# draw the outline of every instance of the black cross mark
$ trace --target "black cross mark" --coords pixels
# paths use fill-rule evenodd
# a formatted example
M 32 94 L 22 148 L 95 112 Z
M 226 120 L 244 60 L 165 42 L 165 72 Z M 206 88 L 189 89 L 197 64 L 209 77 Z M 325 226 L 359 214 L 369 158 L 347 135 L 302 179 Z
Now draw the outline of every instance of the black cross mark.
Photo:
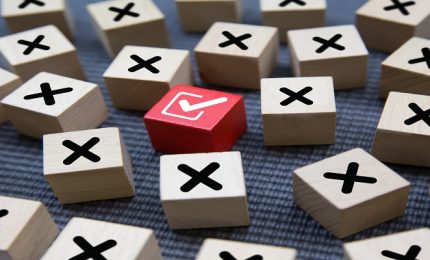
M 28 55 L 32 53 L 34 49 L 49 50 L 50 48 L 50 47 L 41 43 L 41 41 L 46 37 L 43 35 L 38 35 L 35 40 L 31 42 L 32 41 L 22 40 L 18 40 L 18 43 L 24 45 L 28 46 L 27 47 L 24 51 L 23 53 L 24 55 Z
M 50 106 L 56 104 L 55 100 L 54 95 L 67 93 L 73 91 L 73 88 L 68 87 L 55 90 L 52 90 L 50 84 L 45 82 L 40 85 L 41 91 L 41 93 L 37 93 L 24 96 L 24 100 L 29 100 L 39 98 L 43 98 L 46 105 Z
M 100 161 L 100 157 L 90 151 L 89 150 L 97 144 L 100 140 L 101 139 L 97 137 L 93 137 L 83 145 L 81 146 L 69 140 L 65 140 L 62 144 L 66 147 L 73 151 L 73 153 L 65 159 L 64 159 L 63 163 L 66 165 L 69 165 L 76 161 L 79 157 L 84 157 L 93 162 L 98 162 Z
M 133 17 L 139 17 L 139 14 L 135 12 L 132 12 L 131 10 L 135 5 L 135 3 L 128 3 L 123 9 L 115 7 L 110 7 L 109 10 L 114 12 L 118 13 L 114 19 L 115 22 L 117 22 L 127 15 Z
M 430 49 L 428 48 L 423 48 L 421 49 L 423 56 L 424 57 L 413 59 L 408 61 L 409 64 L 414 64 L 424 62 L 426 62 L 427 65 L 430 70 Z
M 416 245 L 412 245 L 414 246 L 411 246 L 406 254 L 407 255 L 401 255 L 397 253 L 387 250 L 382 251 L 381 254 L 386 257 L 398 260 L 418 260 L 417 257 L 421 250 L 421 247 Z
M 18 8 L 23 9 L 27 7 L 28 5 L 33 4 L 37 5 L 38 6 L 45 6 L 45 3 L 39 0 L 24 0 L 18 7 Z
M 237 37 L 227 31 L 223 31 L 222 33 L 228 40 L 219 44 L 219 47 L 224 48 L 233 44 L 234 44 L 242 50 L 246 50 L 249 48 L 242 42 L 245 40 L 252 37 L 252 35 L 248 33 L 242 35 Z
M 297 92 L 295 92 L 287 88 L 281 88 L 280 91 L 285 94 L 289 96 L 289 97 L 280 103 L 281 106 L 286 106 L 292 103 L 297 100 L 307 105 L 312 105 L 313 103 L 313 101 L 309 99 L 304 96 L 305 95 L 311 91 L 312 91 L 313 88 L 309 86 L 308 86 Z
M 117 242 L 114 240 L 108 240 L 96 246 L 93 246 L 89 243 L 84 238 L 80 236 L 77 236 L 73 238 L 73 240 L 83 251 L 82 253 L 71 258 L 68 259 L 71 260 L 85 260 L 89 259 L 98 260 L 108 260 L 102 254 L 103 252 L 108 250 L 116 246 Z
M 212 162 L 202 170 L 199 172 L 189 166 L 184 164 L 180 164 L 177 169 L 191 177 L 191 179 L 183 185 L 180 188 L 182 192 L 188 192 L 192 190 L 194 188 L 201 183 L 202 183 L 211 188 L 218 191 L 222 189 L 222 185 L 209 177 L 209 176 L 217 170 L 220 166 L 220 164 L 215 162 Z
M 8 216 L 9 211 L 5 209 L 1 209 L 3 210 L 0 210 L 0 218 L 5 217 L 7 214 Z
M 322 53 L 329 48 L 333 48 L 341 51 L 345 50 L 345 47 L 336 43 L 337 41 L 343 37 L 342 34 L 335 34 L 331 39 L 327 40 L 320 37 L 314 37 L 313 40 L 317 42 L 322 44 L 316 51 L 316 53 Z
M 129 68 L 128 71 L 131 72 L 135 72 L 143 68 L 144 68 L 151 72 L 155 74 L 159 73 L 159 70 L 155 67 L 152 65 L 162 59 L 160 56 L 155 56 L 147 60 L 143 60 L 143 59 L 136 55 L 132 55 L 129 57 L 138 63 L 136 65 Z
M 384 7 L 385 12 L 386 11 L 389 11 L 397 9 L 404 15 L 409 15 L 410 13 L 407 9 L 406 7 L 411 6 L 416 4 L 415 1 L 413 1 L 403 2 L 403 3 L 398 0 L 391 0 L 393 4 L 394 5 Z
M 343 181 L 342 192 L 345 194 L 350 194 L 353 190 L 353 189 L 355 182 L 373 184 L 377 182 L 377 179 L 372 177 L 358 176 L 357 176 L 359 165 L 359 164 L 355 162 L 351 162 L 348 166 L 346 174 L 343 174 L 328 172 L 324 174 L 324 177 L 328 179 L 341 180 Z
M 219 254 L 219 256 L 220 256 L 222 260 L 238 260 L 235 257 L 228 252 L 226 251 L 224 251 Z M 255 255 L 246 259 L 244 260 L 263 260 L 263 257 L 260 255 Z
M 305 6 L 306 4 L 307 3 L 302 0 L 285 0 L 279 4 L 280 7 L 284 7 L 290 4 L 290 3 L 294 3 L 299 5 L 301 6 Z
M 405 124 L 407 125 L 411 125 L 421 120 L 423 120 L 429 127 L 430 125 L 430 109 L 424 111 L 415 103 L 411 103 L 410 102 L 409 107 L 416 115 L 404 121 Z

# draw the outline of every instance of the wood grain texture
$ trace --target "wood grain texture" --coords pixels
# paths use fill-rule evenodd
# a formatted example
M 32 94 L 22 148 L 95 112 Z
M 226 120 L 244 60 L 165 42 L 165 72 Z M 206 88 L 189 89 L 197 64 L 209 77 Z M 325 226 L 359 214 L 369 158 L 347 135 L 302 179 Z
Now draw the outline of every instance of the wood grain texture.
M 5 70 L 0 68 L 0 100 L 7 96 L 22 84 L 21 79 L 16 75 Z M 0 123 L 2 123 L 8 120 L 8 116 L 6 111 L 3 105 L 0 102 Z

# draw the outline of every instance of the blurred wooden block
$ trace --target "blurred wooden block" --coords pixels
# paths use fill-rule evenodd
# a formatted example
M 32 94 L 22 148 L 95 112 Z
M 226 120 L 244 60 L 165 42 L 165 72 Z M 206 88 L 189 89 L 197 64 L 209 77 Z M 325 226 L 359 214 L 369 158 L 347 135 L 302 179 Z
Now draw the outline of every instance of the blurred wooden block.
M 0 100 L 7 96 L 22 84 L 21 79 L 16 75 L 0 68 Z M 5 109 L 3 105 L 0 102 L 0 123 L 2 123 L 8 120 L 8 117 Z
M 343 25 L 312 29 L 292 30 L 288 32 L 288 42 L 295 77 L 314 76 L 333 76 L 335 89 L 345 89 L 365 87 L 367 79 L 367 72 L 368 52 L 356 28 L 352 25 Z
M 343 238 L 392 219 L 402 216 L 405 210 L 410 186 L 409 182 L 373 157 L 361 149 L 354 149 L 295 170 L 293 177 L 294 200 L 302 209 L 338 238 Z
M 41 72 L 25 83 L 1 101 L 1 102 L 18 132 L 36 138 L 40 138 L 45 134 L 95 128 L 104 122 L 108 116 L 107 108 L 104 102 L 102 94 L 98 86 L 95 84 L 44 72 Z
M 129 1 L 117 0 L 105 1 L 87 5 L 87 9 L 91 16 L 97 33 L 103 45 L 110 56 L 115 56 L 125 45 L 137 45 L 159 47 L 163 47 L 167 48 L 170 46 L 164 16 L 155 4 L 150 0 L 131 0 Z
M 169 224 L 170 228 L 175 229 L 209 228 L 216 227 L 245 226 L 250 224 L 246 191 L 241 156 L 239 152 L 225 152 L 223 153 L 213 153 L 170 155 L 161 156 L 160 163 L 160 192 L 161 202 Z
M 189 51 L 157 48 L 132 46 L 126 46 L 118 55 L 104 74 L 104 79 L 109 91 L 114 106 L 118 108 L 147 111 L 156 103 L 173 87 L 180 84 L 192 85 L 194 82 Z
M 261 78 L 268 77 L 271 73 L 278 60 L 278 32 L 277 28 L 271 27 L 228 23 L 216 22 L 208 31 L 196 47 L 195 52 L 201 78 L 208 83 L 218 85 L 254 89 L 259 89 Z
M 71 260 L 90 259 L 135 260 L 162 260 L 160 249 L 156 239 L 152 230 L 144 228 L 89 219 L 75 217 L 71 219 L 64 229 L 49 249 L 40 260 L 69 259 Z
M 124 142 L 121 136 L 118 128 L 103 128 L 98 129 L 70 132 L 57 134 L 45 135 L 43 139 L 44 151 L 44 174 L 52 189 L 62 204 L 128 197 L 134 196 L 134 183 L 131 162 Z
M 39 259 L 55 239 L 59 231 L 55 223 L 45 207 L 41 202 L 7 197 L 0 196 L 0 259 L 5 260 L 30 260 Z
M 367 1 L 356 13 L 356 21 L 358 29 L 365 42 L 368 47 L 388 52 L 393 52 L 413 36 L 428 38 L 430 37 L 430 30 L 428 29 L 430 25 L 430 2 L 425 0 L 379 0 L 377 1 Z
M 262 79 L 261 88 L 261 106 L 263 125 L 264 143 L 267 145 L 302 145 L 325 144 L 333 144 L 336 140 L 336 110 L 333 83 L 332 77 L 310 77 L 308 78 L 272 78 Z

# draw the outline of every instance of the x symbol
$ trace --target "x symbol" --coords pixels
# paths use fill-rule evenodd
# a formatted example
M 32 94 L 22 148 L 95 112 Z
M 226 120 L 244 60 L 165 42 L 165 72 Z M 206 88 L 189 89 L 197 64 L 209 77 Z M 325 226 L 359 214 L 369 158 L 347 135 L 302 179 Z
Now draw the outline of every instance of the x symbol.
M 222 260 L 238 260 L 228 252 L 226 251 L 224 251 L 219 254 L 219 256 L 220 256 Z M 246 259 L 244 260 L 263 260 L 263 257 L 260 255 L 255 255 Z
M 295 3 L 301 6 L 305 6 L 306 4 L 307 3 L 302 0 L 285 0 L 279 4 L 280 7 L 284 7 L 290 4 L 291 3 Z
M 202 183 L 211 188 L 218 191 L 222 189 L 222 185 L 214 180 L 209 178 L 209 176 L 217 170 L 220 166 L 220 164 L 215 162 L 212 162 L 202 170 L 199 172 L 185 164 L 180 164 L 177 169 L 191 177 L 191 179 L 183 185 L 180 188 L 182 192 L 188 192 L 192 190 L 194 188 L 201 183 Z
M 242 41 L 252 37 L 252 35 L 248 33 L 237 37 L 233 35 L 229 32 L 227 31 L 223 31 L 222 33 L 228 40 L 219 44 L 219 47 L 224 48 L 233 44 L 234 44 L 243 50 L 247 50 L 248 48 Z
M 40 35 L 36 37 L 36 38 L 33 42 L 25 40 L 18 40 L 18 43 L 24 45 L 28 46 L 27 47 L 24 51 L 23 53 L 24 55 L 28 55 L 34 50 L 37 48 L 38 49 L 45 50 L 49 50 L 50 48 L 49 46 L 41 44 L 41 42 L 45 37 L 44 35 Z
M 1 209 L 3 210 L 0 210 L 0 218 L 4 217 L 4 216 L 8 215 L 9 211 L 5 209 Z
M 37 5 L 38 6 L 44 6 L 45 4 L 45 3 L 39 0 L 24 0 L 18 7 L 18 8 L 23 9 L 27 7 L 28 5 L 33 4 Z
M 398 260 L 419 260 L 417 259 L 416 259 L 421 250 L 421 247 L 416 245 L 412 245 L 414 246 L 411 246 L 406 254 L 407 255 L 401 255 L 397 253 L 387 250 L 382 251 L 381 254 L 386 257 Z
M 82 253 L 71 258 L 68 259 L 71 260 L 85 260 L 89 259 L 98 260 L 108 260 L 102 254 L 103 252 L 108 250 L 116 246 L 117 242 L 114 240 L 108 240 L 94 247 L 89 243 L 84 238 L 80 236 L 77 236 L 73 238 L 73 240 L 83 251 Z
M 73 91 L 73 88 L 68 87 L 55 90 L 52 90 L 50 84 L 45 82 L 40 85 L 41 91 L 41 93 L 37 93 L 24 96 L 24 100 L 29 100 L 39 98 L 43 98 L 46 105 L 50 106 L 56 104 L 55 100 L 54 95 L 67 93 Z
M 411 103 L 410 102 L 409 107 L 416 115 L 404 121 L 405 124 L 407 125 L 411 125 L 421 120 L 423 120 L 429 127 L 430 125 L 430 109 L 424 111 L 415 103 Z
M 68 140 L 63 141 L 63 145 L 73 151 L 73 153 L 65 159 L 64 158 L 63 164 L 68 165 L 69 165 L 76 161 L 79 157 L 84 157 L 93 162 L 97 162 L 100 161 L 100 157 L 90 151 L 89 150 L 97 144 L 101 140 L 97 137 L 93 137 L 83 145 L 81 146 L 77 144 L 72 141 Z
M 143 68 L 144 68 L 155 74 L 159 73 L 159 70 L 151 64 L 158 62 L 162 59 L 160 56 L 155 56 L 152 58 L 147 60 L 143 60 L 143 59 L 136 55 L 131 55 L 130 58 L 134 60 L 134 61 L 138 63 L 134 66 L 131 67 L 127 70 L 130 72 L 135 72 Z
M 297 92 L 295 92 L 287 88 L 281 88 L 280 91 L 285 94 L 289 96 L 289 97 L 280 103 L 282 106 L 286 106 L 292 103 L 297 100 L 307 105 L 312 105 L 313 103 L 313 101 L 309 99 L 304 96 L 305 95 L 311 91 L 312 91 L 313 88 L 308 86 Z
M 426 62 L 427 65 L 430 70 L 430 49 L 428 48 L 423 48 L 421 49 L 423 56 L 423 57 L 410 60 L 409 61 L 408 63 L 410 64 L 414 64 L 424 62 Z
M 133 17 L 139 17 L 139 14 L 135 12 L 133 12 L 130 10 L 134 7 L 135 3 L 128 3 L 123 9 L 115 7 L 110 7 L 109 10 L 118 13 L 114 19 L 115 22 L 121 21 L 123 17 L 127 15 Z
M 348 166 L 346 174 L 343 174 L 328 172 L 324 174 L 324 177 L 328 179 L 341 180 L 343 180 L 342 192 L 345 194 L 350 194 L 353 190 L 353 189 L 355 182 L 359 182 L 364 183 L 373 184 L 377 182 L 377 179 L 372 177 L 358 176 L 357 176 L 359 165 L 359 164 L 355 162 L 351 162 Z
M 410 14 L 406 7 L 409 6 L 415 5 L 416 4 L 415 1 L 410 1 L 402 3 L 403 2 L 399 2 L 399 0 L 391 0 L 393 3 L 393 5 L 384 7 L 384 10 L 389 11 L 397 9 L 404 15 L 408 15 Z
M 313 40 L 317 42 L 322 44 L 322 46 L 317 49 L 316 52 L 317 53 L 322 53 L 330 47 L 341 51 L 345 50 L 345 47 L 336 43 L 342 36 L 341 34 L 335 34 L 331 39 L 327 40 L 320 37 L 314 37 Z

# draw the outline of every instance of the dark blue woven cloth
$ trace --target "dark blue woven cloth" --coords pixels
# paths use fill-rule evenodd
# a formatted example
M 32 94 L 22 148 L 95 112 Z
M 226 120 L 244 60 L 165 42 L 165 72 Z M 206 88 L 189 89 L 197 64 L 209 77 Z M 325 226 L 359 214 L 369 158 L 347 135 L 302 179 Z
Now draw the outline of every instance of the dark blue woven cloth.
M 260 111 L 260 95 L 258 91 L 247 91 L 232 89 L 225 90 L 241 94 L 245 97 L 249 128 L 246 134 L 233 149 L 242 152 L 252 222 L 251 227 L 180 231 L 169 231 L 159 199 L 159 155 L 152 148 L 142 120 L 143 113 L 119 110 L 112 107 L 102 75 L 112 60 L 104 51 L 91 25 L 85 5 L 94 1 L 70 0 L 78 30 L 76 43 L 81 61 L 89 80 L 100 85 L 109 107 L 110 117 L 102 127 L 120 127 L 133 161 L 137 194 L 135 198 L 61 206 L 43 177 L 42 162 L 42 142 L 18 135 L 10 123 L 0 125 L 0 195 L 40 200 L 45 203 L 61 229 L 71 217 L 79 216 L 155 229 L 165 259 L 194 259 L 204 239 L 210 237 L 292 247 L 299 250 L 299 259 L 341 259 L 343 255 L 342 240 L 338 240 L 294 204 L 292 193 L 292 171 L 297 168 L 350 149 L 358 147 L 370 150 L 376 128 L 384 102 L 379 100 L 377 89 L 381 62 L 387 54 L 370 51 L 368 84 L 365 89 L 336 92 L 337 124 L 337 145 L 301 147 L 267 148 L 262 143 L 262 125 Z M 413 184 L 405 216 L 362 232 L 344 241 L 361 239 L 430 225 L 430 198 L 428 191 L 430 180 L 430 169 L 389 165 Z M 166 16 L 173 48 L 193 50 L 202 34 L 185 34 L 180 30 L 174 0 L 157 0 L 157 4 Z M 355 10 L 367 0 L 328 0 L 328 25 L 354 24 Z M 257 0 L 244 0 L 244 23 L 261 24 Z M 277 77 L 293 76 L 286 47 L 282 45 L 279 64 L 272 76 Z M 4 22 L 0 19 L 0 36 L 8 35 Z

